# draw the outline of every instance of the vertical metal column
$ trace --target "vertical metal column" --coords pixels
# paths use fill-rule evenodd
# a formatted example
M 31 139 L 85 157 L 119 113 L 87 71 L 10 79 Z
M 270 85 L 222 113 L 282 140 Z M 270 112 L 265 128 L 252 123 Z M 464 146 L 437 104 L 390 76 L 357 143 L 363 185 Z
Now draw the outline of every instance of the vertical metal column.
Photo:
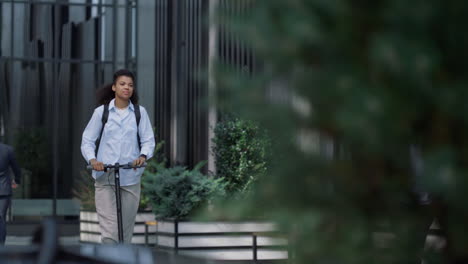
M 97 38 L 98 46 L 98 50 L 97 54 L 99 54 L 98 58 L 97 69 L 97 83 L 98 85 L 102 85 L 104 81 L 103 78 L 103 65 L 102 61 L 106 60 L 105 59 L 105 55 L 103 51 L 103 44 L 104 46 L 103 37 L 103 30 L 102 23 L 103 25 L 102 4 L 102 0 L 99 0 L 98 3 L 97 11 L 98 31 L 98 40 Z
M 131 37 L 129 37 L 130 29 L 131 18 L 130 9 L 131 0 L 126 0 L 125 3 L 125 32 L 124 36 L 125 42 L 124 53 L 124 64 L 126 69 L 129 69 L 129 61 L 131 57 L 130 42 L 131 44 Z
M 214 128 L 216 124 L 217 120 L 217 105 L 214 99 L 216 94 L 216 83 L 214 78 L 216 65 L 218 62 L 219 37 L 220 33 L 219 26 L 219 20 L 216 16 L 219 12 L 219 0 L 209 0 L 209 13 L 208 54 L 208 96 L 209 100 L 208 125 L 208 153 L 210 153 L 208 156 L 208 172 L 216 173 L 215 158 L 212 152 L 210 150 L 214 147 L 212 140 L 215 136 L 214 132 Z
M 136 72 L 138 59 L 139 52 L 137 51 L 139 50 L 138 45 L 139 44 L 138 39 L 139 38 L 138 29 L 139 24 L 138 21 L 138 0 L 134 0 L 134 7 L 133 7 L 135 10 L 135 24 L 134 28 L 132 25 L 132 29 L 136 30 L 135 31 L 135 53 L 134 64 L 132 68 L 134 72 Z
M 178 254 L 179 248 L 179 222 L 178 220 L 174 220 L 174 243 L 175 253 Z
M 58 179 L 59 157 L 58 140 L 60 132 L 59 129 L 59 104 L 60 96 L 57 78 L 58 68 L 58 64 L 60 53 L 59 44 L 59 38 L 61 29 L 60 24 L 61 17 L 60 14 L 60 5 L 56 2 L 53 7 L 54 17 L 53 35 L 54 39 L 53 52 L 52 78 L 53 86 L 54 91 L 53 92 L 54 99 L 53 100 L 53 119 L 52 117 L 53 126 L 52 124 L 53 136 L 52 142 L 53 148 L 52 152 L 53 166 L 53 199 L 52 214 L 55 218 L 57 215 L 57 191 Z
M 257 235 L 255 234 L 254 233 L 252 237 L 253 239 L 253 244 L 252 248 L 253 252 L 253 259 L 254 263 L 257 263 L 258 258 L 257 255 L 258 246 L 257 243 Z
M 113 3 L 113 13 L 112 11 L 113 16 L 112 21 L 113 19 L 112 28 L 112 49 L 113 47 L 112 54 L 112 58 L 113 68 L 112 72 L 115 72 L 117 68 L 117 23 L 117 1 L 119 0 L 114 0 Z
M 190 151 L 193 146 L 193 124 L 192 122 L 194 113 L 193 108 L 194 101 L 192 100 L 193 92 L 193 31 L 194 21 L 192 5 L 195 0 L 185 0 L 184 15 L 185 21 L 183 30 L 185 38 L 184 43 L 185 43 L 184 48 L 185 53 L 183 65 L 185 65 L 185 87 L 182 87 L 182 89 L 186 90 L 186 105 L 187 105 L 185 113 L 186 113 L 186 124 L 187 130 L 185 148 L 187 153 L 186 157 L 184 164 L 189 165 L 191 164 L 192 154 Z
M 163 81 L 164 81 L 163 86 L 164 109 L 163 124 L 165 125 L 165 129 L 164 134 L 167 139 L 169 144 L 171 137 L 171 125 L 170 121 L 171 115 L 171 103 L 173 96 L 171 92 L 172 80 L 173 72 L 174 72 L 172 63 L 173 63 L 172 57 L 166 56 L 165 55 L 164 59 L 166 70 Z M 173 54 L 173 46 L 174 36 L 173 31 L 174 27 L 172 22 L 174 18 L 174 6 L 173 1 L 169 0 L 164 0 L 167 6 L 167 10 L 166 12 L 164 33 L 166 37 L 166 41 L 164 43 L 165 54 Z M 165 153 L 167 157 L 171 157 L 172 155 L 171 145 L 167 144 Z
M 184 1 L 172 1 L 172 28 L 171 63 L 171 138 L 171 160 L 176 164 L 185 163 L 186 157 L 186 127 L 184 127 L 186 115 L 183 110 L 186 106 L 181 104 L 185 103 L 186 97 L 184 89 L 181 88 L 185 84 L 184 67 L 182 64 L 182 56 L 185 54 L 183 48 L 184 43 L 182 27 L 185 20 L 181 14 L 184 7 Z
M 10 87 L 12 86 L 14 78 L 14 73 L 13 75 L 14 69 L 14 23 L 14 11 L 15 7 L 14 0 L 10 0 L 10 8 L 11 14 L 10 19 L 11 17 L 11 23 L 10 28 L 11 30 L 10 35 L 11 33 L 10 46 L 10 56 L 9 67 L 10 65 L 9 77 Z M 11 142 L 12 138 L 12 133 L 9 133 L 8 129 L 5 131 L 7 142 Z M 11 118 L 10 120 L 10 125 L 11 123 Z

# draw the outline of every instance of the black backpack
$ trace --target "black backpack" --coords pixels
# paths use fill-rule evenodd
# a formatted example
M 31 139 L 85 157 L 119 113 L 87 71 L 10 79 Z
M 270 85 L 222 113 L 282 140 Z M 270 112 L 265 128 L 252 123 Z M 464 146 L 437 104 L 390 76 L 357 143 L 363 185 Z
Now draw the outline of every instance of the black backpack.
M 109 104 L 103 104 L 104 108 L 101 121 L 102 121 L 102 128 L 100 134 L 100 135 L 96 141 L 96 148 L 95 152 L 96 158 L 98 152 L 100 143 L 105 125 L 107 123 L 109 112 Z M 141 142 L 139 134 L 139 125 L 141 117 L 140 109 L 139 105 L 135 104 L 134 105 L 134 113 L 136 118 L 137 128 L 137 138 L 139 147 L 141 150 Z

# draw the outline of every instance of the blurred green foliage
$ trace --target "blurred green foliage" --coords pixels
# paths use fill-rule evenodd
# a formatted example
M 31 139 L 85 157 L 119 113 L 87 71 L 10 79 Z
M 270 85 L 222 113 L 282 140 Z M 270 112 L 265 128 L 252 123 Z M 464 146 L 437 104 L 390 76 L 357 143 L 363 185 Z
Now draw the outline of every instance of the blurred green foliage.
M 80 202 L 80 210 L 94 211 L 96 210 L 95 203 L 95 190 L 94 185 L 95 181 L 91 175 L 89 171 L 83 170 L 80 174 L 79 178 L 75 180 L 72 191 L 73 197 L 78 199 Z
M 47 132 L 45 128 L 39 127 L 18 129 L 14 132 L 14 140 L 13 144 L 15 149 L 15 154 L 19 164 L 26 174 L 23 175 L 26 180 L 26 177 L 30 178 L 30 186 L 26 187 L 35 197 L 30 198 L 42 198 L 50 196 L 51 186 L 51 180 L 49 166 L 51 163 L 51 157 L 47 137 Z M 24 193 L 25 197 L 29 197 L 30 193 Z
M 468 1 L 428 1 L 379 0 L 375 1 L 323 0 L 259 0 L 246 2 L 251 6 L 241 15 L 235 17 L 231 11 L 235 2 L 223 4 L 218 13 L 223 29 L 227 29 L 251 48 L 258 63 L 252 75 L 242 75 L 223 65 L 217 66 L 217 100 L 224 111 L 235 111 L 243 118 L 256 120 L 270 132 L 276 149 L 268 181 L 259 181 L 250 202 L 242 204 L 243 214 L 259 214 L 278 221 L 290 237 L 291 257 L 298 263 L 421 263 L 421 256 L 429 263 L 468 263 L 468 239 L 465 234 L 468 211 L 464 196 L 468 187 L 468 110 L 467 97 L 468 36 L 464 31 L 468 23 Z M 434 217 L 441 223 L 448 242 L 441 253 L 423 249 L 424 235 Z M 431 205 L 421 205 L 414 191 L 416 187 L 432 193 Z M 422 173 L 418 175 L 410 150 L 414 146 L 419 152 L 418 158 L 423 165 Z
M 48 158 L 49 151 L 48 150 L 46 138 L 46 133 L 45 129 L 41 128 L 33 128 L 29 129 L 25 129 L 17 130 L 15 134 L 15 139 L 14 144 L 17 158 L 21 165 L 25 168 L 32 171 L 41 171 L 46 170 L 47 166 Z
M 230 115 L 226 115 L 217 124 L 214 129 L 215 136 L 213 139 L 214 146 L 212 150 L 214 154 L 216 163 L 216 176 L 224 178 L 227 184 L 226 188 L 227 194 L 232 194 L 241 195 L 249 192 L 253 183 L 267 171 L 268 146 L 269 142 L 266 132 L 262 130 L 258 125 L 249 120 L 244 120 Z

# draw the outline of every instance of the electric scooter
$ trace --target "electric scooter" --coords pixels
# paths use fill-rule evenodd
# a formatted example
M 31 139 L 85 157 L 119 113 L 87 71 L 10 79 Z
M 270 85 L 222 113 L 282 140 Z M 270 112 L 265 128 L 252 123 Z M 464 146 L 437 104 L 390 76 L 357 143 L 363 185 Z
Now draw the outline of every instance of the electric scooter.
M 115 171 L 115 187 L 116 203 L 117 217 L 118 231 L 118 235 L 119 243 L 123 243 L 123 230 L 122 215 L 121 202 L 120 183 L 120 179 L 119 170 L 122 169 L 132 169 L 146 167 L 146 162 L 142 165 L 138 166 L 134 166 L 131 161 L 127 164 L 122 164 L 116 163 L 113 165 L 109 164 L 105 164 L 104 167 L 104 171 L 107 171 L 107 169 L 114 169 Z M 88 164 L 87 169 L 92 170 L 93 168 L 90 164 L 89 166 Z

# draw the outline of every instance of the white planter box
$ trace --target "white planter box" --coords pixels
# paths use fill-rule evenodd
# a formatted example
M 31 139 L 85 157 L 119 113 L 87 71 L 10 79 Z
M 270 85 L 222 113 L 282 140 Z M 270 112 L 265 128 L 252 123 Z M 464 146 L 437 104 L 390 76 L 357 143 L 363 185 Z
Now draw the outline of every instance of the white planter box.
M 223 222 L 219 221 L 207 222 L 163 220 L 158 220 L 155 226 L 145 226 L 145 221 L 155 221 L 154 213 L 150 212 L 138 212 L 137 216 L 132 243 L 137 244 L 145 244 L 165 249 L 172 250 L 180 254 L 203 258 L 221 260 L 263 260 L 288 259 L 287 247 L 288 243 L 287 239 L 278 236 L 274 234 L 278 230 L 274 224 L 267 222 Z M 101 240 L 98 222 L 97 213 L 88 211 L 80 211 L 80 242 L 89 243 L 100 243 Z
M 80 242 L 87 243 L 101 243 L 101 238 L 99 226 L 97 213 L 92 211 L 80 211 Z M 146 212 L 138 212 L 136 218 L 136 222 L 134 228 L 134 232 L 132 240 L 132 244 L 146 244 L 145 235 L 145 228 L 148 228 L 148 234 L 153 234 L 152 236 L 148 236 L 148 245 L 155 245 L 155 238 L 156 226 L 151 226 L 145 227 L 145 221 L 154 221 L 155 219 L 154 214 L 150 211 Z
M 184 221 L 159 220 L 156 229 L 156 245 L 161 248 L 172 249 L 180 254 L 211 259 L 226 260 L 263 260 L 288 259 L 287 244 L 287 240 L 273 234 L 278 230 L 274 224 L 266 222 L 206 222 Z

